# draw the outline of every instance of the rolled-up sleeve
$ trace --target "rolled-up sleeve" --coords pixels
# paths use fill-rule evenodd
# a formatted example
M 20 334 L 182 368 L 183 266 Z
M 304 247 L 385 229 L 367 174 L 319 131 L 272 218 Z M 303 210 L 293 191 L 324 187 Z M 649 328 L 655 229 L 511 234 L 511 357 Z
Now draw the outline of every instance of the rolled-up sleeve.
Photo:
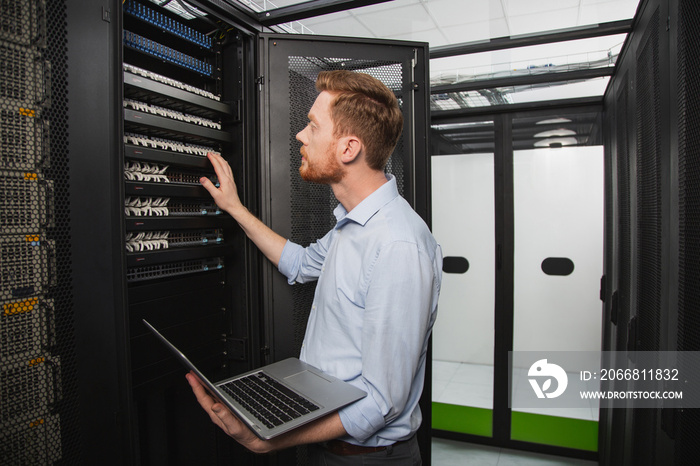
M 362 368 L 361 381 L 368 396 L 340 411 L 341 420 L 348 434 L 363 443 L 398 416 L 411 416 L 421 394 L 411 390 L 416 379 L 423 376 L 425 352 L 429 333 L 434 320 L 434 303 L 440 286 L 434 268 L 434 259 L 413 242 L 397 241 L 384 246 L 378 254 L 375 262 L 371 269 L 367 287 L 362 329 Z
M 278 265 L 278 269 L 282 274 L 286 276 L 290 285 L 297 283 L 303 283 L 316 280 L 320 275 L 332 237 L 334 230 L 332 230 L 317 242 L 311 244 L 305 248 L 300 245 L 288 240 L 283 249 Z

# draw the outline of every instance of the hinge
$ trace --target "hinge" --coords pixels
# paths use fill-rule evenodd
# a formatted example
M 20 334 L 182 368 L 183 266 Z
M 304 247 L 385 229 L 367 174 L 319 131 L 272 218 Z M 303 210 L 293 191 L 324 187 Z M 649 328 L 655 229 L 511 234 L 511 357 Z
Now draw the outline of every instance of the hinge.
M 627 344 L 628 358 L 634 362 L 636 362 L 636 358 L 633 352 L 637 351 L 638 343 L 637 339 L 638 337 L 638 320 L 637 316 L 633 316 L 630 320 L 628 324 L 627 339 L 628 337 Z
M 225 348 L 227 359 L 234 360 L 243 361 L 247 359 L 246 349 L 247 345 L 246 344 L 247 340 L 244 338 L 238 338 L 226 335 L 224 337 L 225 344 Z
M 271 348 L 268 346 L 263 346 L 260 350 L 261 355 L 263 356 L 267 356 L 270 354 Z
M 264 75 L 262 75 L 255 78 L 255 82 L 258 86 L 260 92 L 262 90 L 262 86 L 265 84 L 265 80 Z
M 612 295 L 611 309 L 610 314 L 610 319 L 613 324 L 616 325 L 618 324 L 619 302 L 619 298 L 618 291 L 614 291 Z

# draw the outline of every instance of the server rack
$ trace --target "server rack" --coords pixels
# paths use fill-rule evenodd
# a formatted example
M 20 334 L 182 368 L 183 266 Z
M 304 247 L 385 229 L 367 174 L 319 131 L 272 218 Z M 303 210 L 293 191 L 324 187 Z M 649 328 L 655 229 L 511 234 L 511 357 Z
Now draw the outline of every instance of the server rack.
M 0 142 L 0 262 L 2 269 L 0 290 L 0 458 L 9 458 L 12 464 L 39 464 L 60 461 L 64 458 L 61 435 L 62 426 L 69 420 L 62 412 L 64 377 L 71 375 L 71 360 L 67 372 L 62 372 L 61 347 L 61 317 L 56 314 L 56 303 L 65 304 L 61 296 L 67 284 L 57 267 L 57 240 L 61 238 L 63 224 L 55 218 L 56 203 L 55 180 L 62 167 L 52 159 L 51 126 L 59 122 L 54 119 L 56 106 L 51 97 L 52 81 L 53 47 L 48 47 L 51 31 L 46 27 L 47 5 L 44 1 L 23 2 L 11 1 L 3 5 L 0 33 L 0 127 L 2 135 Z
M 14 17 L 15 27 L 0 31 L 3 55 L 25 53 L 26 75 L 18 76 L 18 66 L 4 66 L 3 82 L 10 77 L 27 86 L 21 102 L 14 93 L 19 86 L 3 86 L 3 131 L 12 124 L 19 136 L 3 140 L 3 162 L 0 173 L 3 188 L 2 245 L 2 392 L 3 458 L 12 464 L 223 464 L 235 460 L 243 464 L 304 464 L 303 448 L 267 458 L 252 456 L 223 435 L 199 409 L 184 379 L 184 372 L 140 323 L 145 318 L 163 331 L 212 377 L 234 374 L 293 353 L 303 331 L 308 291 L 281 291 L 281 281 L 228 215 L 221 213 L 198 181 L 203 175 L 217 181 L 205 156 L 210 150 L 222 154 L 231 164 L 243 201 L 253 213 L 299 242 L 311 241 L 328 223 L 333 196 L 327 189 L 302 187 L 295 175 L 293 137 L 313 100 L 315 73 L 341 67 L 374 73 L 399 95 L 406 121 L 403 141 L 392 158 L 390 170 L 399 177 L 402 192 L 425 219 L 429 219 L 427 152 L 427 44 L 324 38 L 297 38 L 263 32 L 264 28 L 225 1 L 90 0 L 16 1 L 3 14 L 3 28 Z M 315 189 L 313 198 L 322 211 L 308 210 L 296 197 Z M 295 81 L 304 98 L 290 106 L 288 81 Z M 429 383 L 423 405 L 425 430 L 430 426 Z
M 632 32 L 627 41 L 605 98 L 606 156 L 606 247 L 603 283 L 604 313 L 604 351 L 699 351 L 700 345 L 697 329 L 698 258 L 698 168 L 697 91 L 700 81 L 693 71 L 698 65 L 697 43 L 700 6 L 691 0 L 644 0 L 640 5 Z M 602 464 L 692 464 L 698 457 L 697 434 L 700 424 L 696 409 L 607 409 L 601 409 L 600 438 Z M 683 366 L 687 373 L 686 383 L 690 386 L 698 381 L 697 370 Z M 617 389 L 632 389 L 628 382 L 616 383 Z M 693 393 L 685 395 L 693 402 Z

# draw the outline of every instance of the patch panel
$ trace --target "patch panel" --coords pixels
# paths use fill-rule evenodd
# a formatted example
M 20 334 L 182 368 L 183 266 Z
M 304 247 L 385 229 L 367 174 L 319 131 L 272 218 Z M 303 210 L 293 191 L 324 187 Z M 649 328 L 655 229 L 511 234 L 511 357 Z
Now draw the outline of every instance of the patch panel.
M 124 107 L 143 112 L 168 118 L 205 127 L 214 129 L 221 130 L 221 124 L 212 120 L 192 115 L 162 107 L 141 102 L 131 99 L 124 99 Z
M 127 232 L 125 238 L 126 248 L 127 252 L 139 252 L 155 250 L 166 249 L 173 247 L 181 247 L 204 246 L 223 243 L 223 231 L 220 229 L 209 229 L 207 230 L 172 231 Z
M 206 13 L 196 8 L 190 4 L 180 0 L 176 1 L 150 0 L 150 2 L 158 5 L 188 20 L 206 16 Z
M 221 98 L 213 93 L 168 77 L 147 70 L 130 64 L 124 63 L 123 66 L 124 70 L 151 80 L 174 87 L 178 89 L 193 93 L 216 101 L 221 101 Z
M 170 178 L 164 173 L 169 169 L 167 165 L 162 165 L 151 163 L 132 162 L 126 161 L 124 168 L 124 175 L 126 180 L 137 181 L 159 182 L 170 183 Z
M 220 152 L 206 146 L 180 142 L 178 141 L 142 135 L 134 133 L 124 133 L 124 144 L 131 144 L 151 148 L 176 152 L 183 154 L 196 155 L 204 157 L 210 152 L 220 156 Z
M 159 43 L 151 39 L 132 32 L 125 30 L 123 34 L 124 45 L 135 49 L 171 63 L 207 76 L 212 76 L 213 72 L 213 68 L 210 64 L 167 46 Z
M 128 217 L 150 217 L 155 216 L 159 217 L 172 216 L 213 216 L 220 215 L 222 212 L 213 201 L 205 200 L 195 200 L 181 199 L 175 200 L 165 197 L 151 198 L 153 197 L 127 197 L 125 200 L 125 215 Z
M 128 269 L 127 274 L 127 282 L 135 282 L 165 278 L 222 269 L 224 266 L 224 260 L 220 257 L 215 258 L 208 258 L 200 259 L 141 267 L 133 267 Z
M 124 12 L 142 20 L 174 35 L 205 48 L 208 50 L 212 50 L 212 39 L 208 36 L 188 26 L 157 11 L 139 3 L 131 0 L 127 0 L 124 4 Z
M 166 183 L 179 184 L 193 186 L 199 186 L 201 177 L 203 176 L 203 172 L 195 172 L 180 168 L 155 163 L 136 161 L 125 161 L 124 171 L 125 179 L 129 181 L 141 181 L 157 183 Z M 214 184 L 218 187 L 218 181 L 215 175 L 207 175 Z

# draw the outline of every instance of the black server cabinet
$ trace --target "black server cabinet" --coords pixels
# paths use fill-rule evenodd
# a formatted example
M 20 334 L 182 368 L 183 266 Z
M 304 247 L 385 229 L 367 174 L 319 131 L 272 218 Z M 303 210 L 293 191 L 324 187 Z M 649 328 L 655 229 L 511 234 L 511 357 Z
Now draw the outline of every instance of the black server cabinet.
M 60 353 L 63 372 L 63 409 L 69 414 L 60 418 L 64 460 L 71 464 L 248 464 L 304 464 L 303 449 L 269 457 L 253 457 L 217 430 L 196 404 L 179 365 L 144 328 L 141 319 L 148 319 L 213 377 L 232 374 L 297 353 L 313 288 L 288 287 L 245 237 L 234 221 L 220 212 L 197 180 L 215 175 L 204 155 L 209 151 L 220 152 L 232 166 L 243 202 L 261 219 L 295 241 L 305 244 L 327 232 L 335 202 L 329 190 L 299 182 L 297 146 L 294 140 L 315 97 L 313 81 L 320 70 L 342 68 L 368 72 L 385 81 L 398 95 L 406 119 L 404 134 L 388 169 L 398 177 L 400 190 L 423 218 L 429 221 L 427 44 L 271 34 L 224 1 L 163 2 L 148 0 L 67 0 L 53 3 L 47 23 L 59 25 L 65 33 L 50 45 L 63 48 L 65 100 L 59 114 L 64 117 L 65 172 L 53 176 L 63 185 L 67 205 L 50 218 L 62 218 L 70 237 L 58 237 L 56 269 L 64 268 L 71 302 L 64 303 L 66 342 Z M 429 451 L 430 383 L 424 393 L 421 440 L 424 452 Z
M 3 2 L 0 14 L 0 464 L 35 464 L 70 463 L 74 457 L 76 395 L 74 383 L 76 360 L 73 348 L 70 311 L 72 304 L 70 269 L 67 264 L 70 227 L 63 214 L 67 206 L 65 131 L 65 85 L 61 72 L 65 67 L 64 26 L 59 22 L 48 22 L 47 18 L 61 15 L 61 8 L 51 2 L 12 0 Z
M 698 35 L 700 20 L 700 6 L 693 0 L 646 0 L 641 2 L 630 34 L 605 97 L 606 147 L 606 245 L 604 309 L 604 351 L 700 351 L 700 328 L 697 317 L 697 299 L 700 282 L 698 271 L 698 163 L 700 156 L 698 149 Z M 700 424 L 697 409 L 601 409 L 600 436 L 602 464 L 695 464 L 700 454 L 697 441 Z M 689 387 L 698 383 L 697 368 L 683 367 Z M 633 388 L 623 382 L 617 383 L 616 389 Z

